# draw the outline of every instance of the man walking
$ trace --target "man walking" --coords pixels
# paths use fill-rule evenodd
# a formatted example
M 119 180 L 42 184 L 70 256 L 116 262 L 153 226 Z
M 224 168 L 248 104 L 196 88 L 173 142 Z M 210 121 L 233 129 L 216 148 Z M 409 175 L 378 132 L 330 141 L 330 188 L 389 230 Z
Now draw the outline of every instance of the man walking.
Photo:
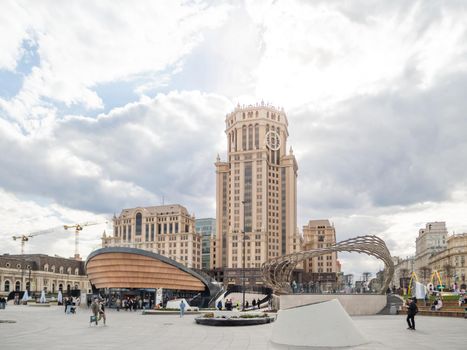
M 407 317 L 408 329 L 415 330 L 415 319 L 414 321 L 415 316 L 418 311 L 418 308 L 416 304 L 416 299 L 414 296 L 412 299 L 408 299 L 408 303 L 407 308 L 408 308 L 407 313 Z
M 184 315 L 186 305 L 183 300 L 181 300 L 180 305 L 180 317 L 183 317 Z
M 91 305 L 91 311 L 93 315 L 93 319 L 92 317 L 91 320 L 95 320 L 95 324 L 98 325 L 98 318 L 99 308 L 98 299 L 96 298 L 95 297 Z

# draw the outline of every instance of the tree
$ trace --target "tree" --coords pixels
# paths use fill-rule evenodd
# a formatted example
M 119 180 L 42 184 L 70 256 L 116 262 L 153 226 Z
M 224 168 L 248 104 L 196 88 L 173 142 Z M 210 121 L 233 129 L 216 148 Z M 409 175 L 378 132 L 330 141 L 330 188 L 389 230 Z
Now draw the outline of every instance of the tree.
M 428 277 L 430 276 L 431 272 L 431 268 L 428 266 L 424 266 L 420 268 L 420 272 L 422 279 L 423 283 L 428 283 Z
M 406 268 L 402 268 L 398 271 L 400 271 L 400 281 L 399 281 L 401 289 L 402 288 L 407 288 L 407 279 L 409 272 L 410 271 Z
M 453 274 L 454 270 L 455 266 L 454 266 L 448 261 L 443 267 L 444 272 L 446 277 L 446 282 L 445 282 L 447 286 L 450 286 L 451 284 L 452 272 Z

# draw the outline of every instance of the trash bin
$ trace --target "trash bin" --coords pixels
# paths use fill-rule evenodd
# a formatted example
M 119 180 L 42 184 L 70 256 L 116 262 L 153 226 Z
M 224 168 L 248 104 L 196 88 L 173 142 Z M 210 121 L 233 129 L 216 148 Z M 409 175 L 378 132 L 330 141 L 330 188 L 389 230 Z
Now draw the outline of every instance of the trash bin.
M 398 314 L 397 313 L 397 308 L 395 303 L 391 303 L 390 306 L 389 310 L 389 314 L 394 315 Z

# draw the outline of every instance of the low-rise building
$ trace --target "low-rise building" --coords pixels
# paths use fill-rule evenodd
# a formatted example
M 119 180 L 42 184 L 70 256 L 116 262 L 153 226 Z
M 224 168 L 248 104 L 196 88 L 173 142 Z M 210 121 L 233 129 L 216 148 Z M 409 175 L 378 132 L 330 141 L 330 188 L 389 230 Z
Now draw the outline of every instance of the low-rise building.
M 432 271 L 437 271 L 442 279 L 443 283 L 449 288 L 455 283 L 462 289 L 466 289 L 466 281 L 467 267 L 466 263 L 467 259 L 467 233 L 457 234 L 452 235 L 447 238 L 447 249 L 432 255 L 429 259 L 429 265 Z
M 52 293 L 56 293 L 60 290 L 64 293 L 68 293 L 74 290 L 79 290 L 84 293 L 91 293 L 91 286 L 84 269 L 84 262 L 55 256 L 55 257 L 42 254 L 33 254 L 13 255 L 5 254 L 0 256 L 0 295 L 7 295 L 13 291 L 21 291 L 28 290 L 31 294 L 36 292 L 39 293 L 43 290 Z

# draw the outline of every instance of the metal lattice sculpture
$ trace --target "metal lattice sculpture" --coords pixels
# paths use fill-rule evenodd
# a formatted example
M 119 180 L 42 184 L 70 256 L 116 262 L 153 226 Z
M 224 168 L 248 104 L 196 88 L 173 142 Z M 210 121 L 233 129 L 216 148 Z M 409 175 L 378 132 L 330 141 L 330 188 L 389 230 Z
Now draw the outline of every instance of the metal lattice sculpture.
M 394 264 L 392 260 L 391 255 L 384 241 L 379 237 L 372 235 L 366 235 L 353 238 L 339 242 L 329 247 L 294 253 L 274 258 L 269 260 L 262 265 L 262 273 L 263 281 L 277 293 L 291 293 L 291 287 L 290 285 L 292 272 L 300 262 L 315 257 L 334 252 L 353 252 L 364 253 L 368 255 L 373 256 L 383 261 L 385 265 L 385 276 L 384 283 L 380 292 L 384 294 L 389 286 L 394 273 Z

